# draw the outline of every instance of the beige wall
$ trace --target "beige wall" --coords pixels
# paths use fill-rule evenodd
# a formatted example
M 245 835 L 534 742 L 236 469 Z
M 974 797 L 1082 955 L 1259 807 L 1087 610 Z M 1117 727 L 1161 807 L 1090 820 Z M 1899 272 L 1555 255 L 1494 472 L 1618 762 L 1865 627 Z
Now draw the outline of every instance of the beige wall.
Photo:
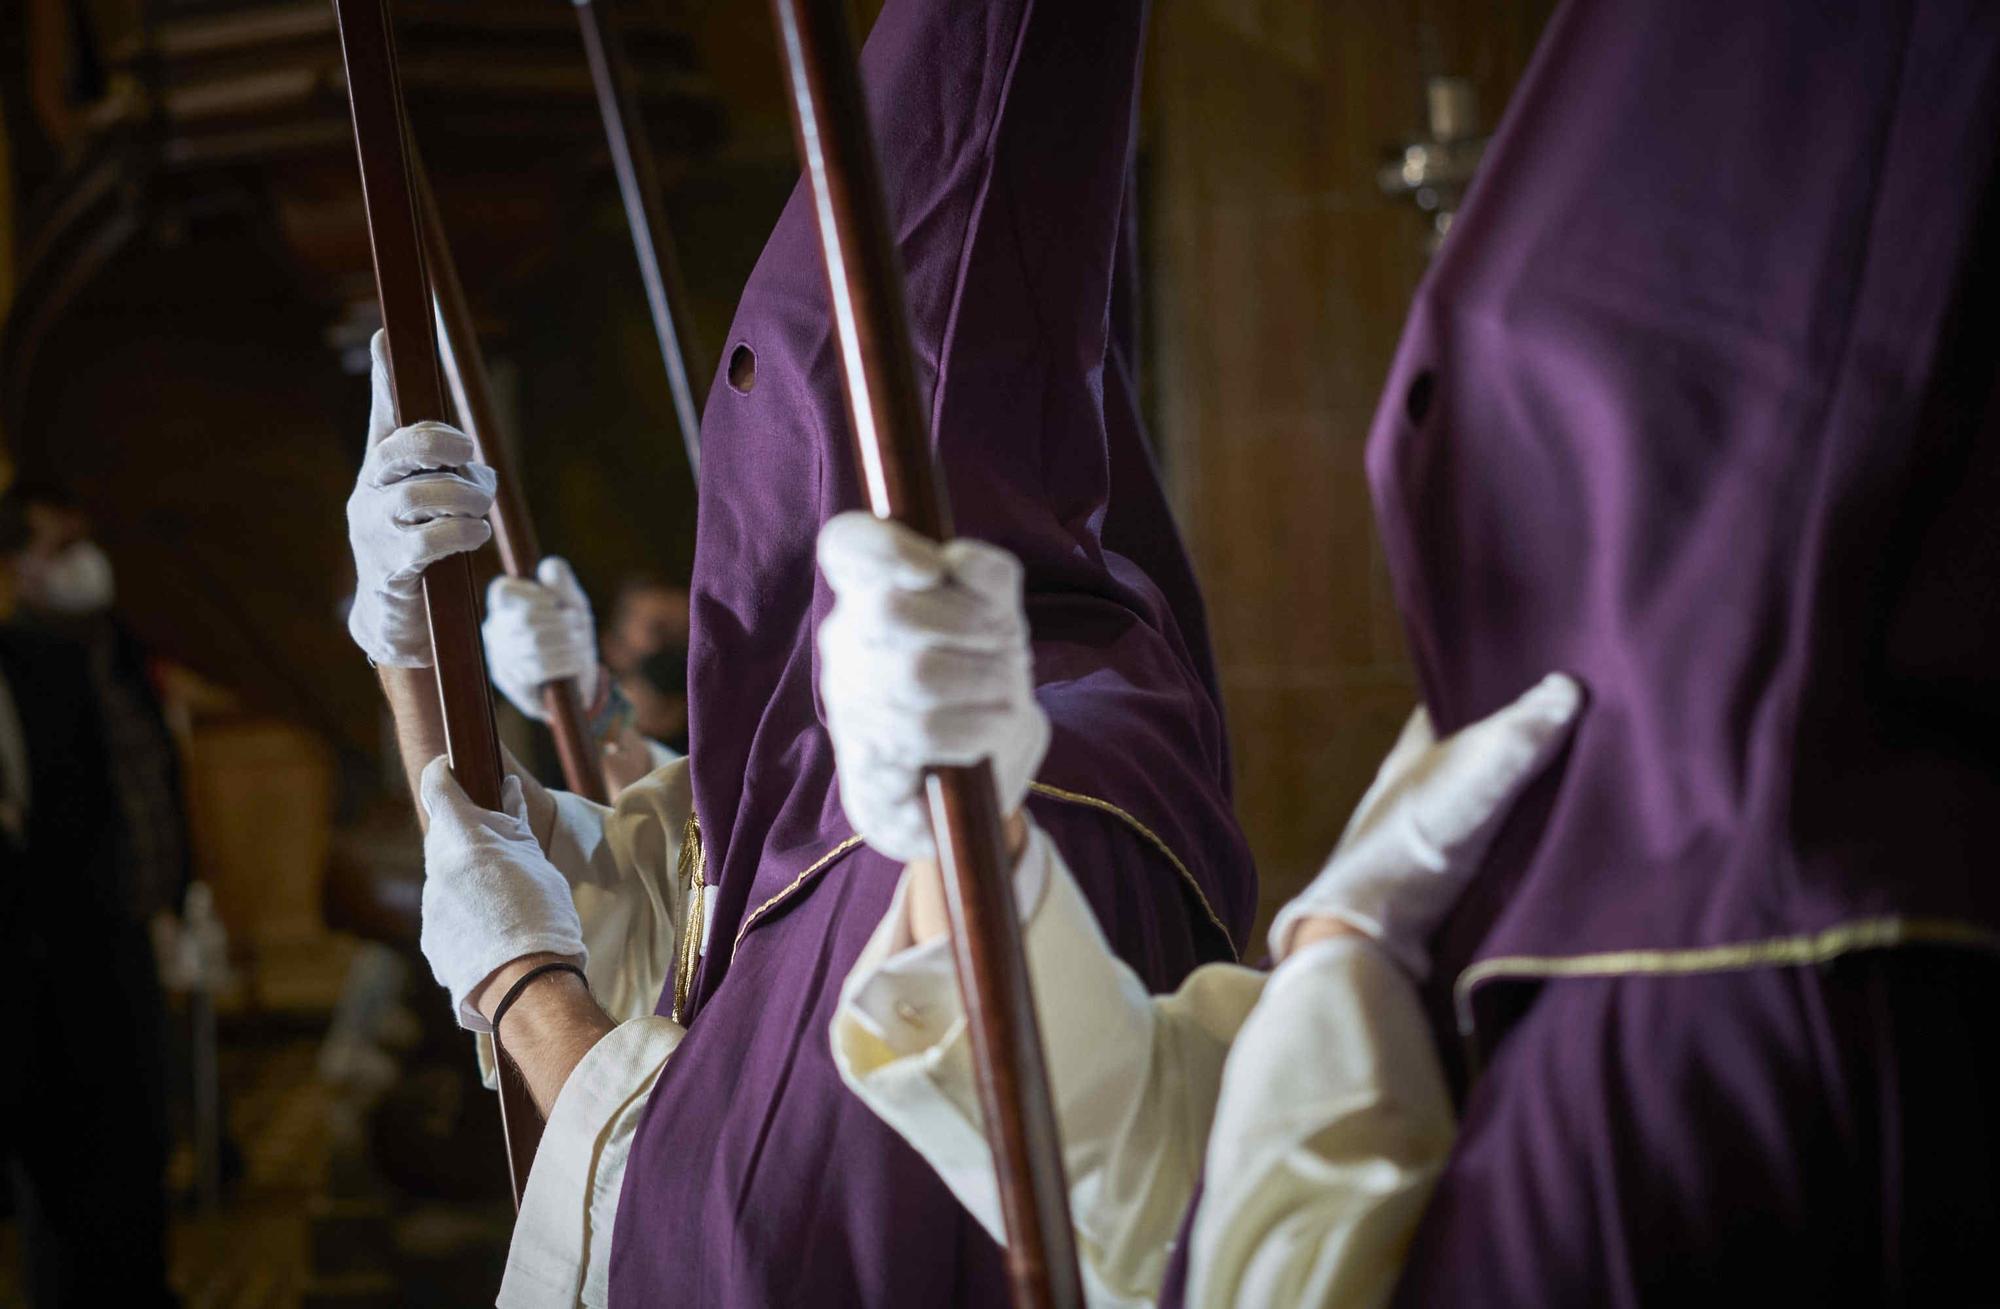
M 1385 148 L 1420 130 L 1424 77 L 1435 72 L 1473 76 L 1490 125 L 1524 64 L 1550 4 L 1545 0 L 1500 4 L 1309 0 L 1171 0 L 1157 6 L 1147 111 L 1151 348 L 1146 367 L 1163 461 L 1208 596 L 1236 756 L 1239 810 L 1259 860 L 1266 914 L 1315 871 L 1416 697 L 1371 518 L 1361 456 L 1374 405 L 1424 260 L 1425 223 L 1413 208 L 1383 199 L 1373 179 Z

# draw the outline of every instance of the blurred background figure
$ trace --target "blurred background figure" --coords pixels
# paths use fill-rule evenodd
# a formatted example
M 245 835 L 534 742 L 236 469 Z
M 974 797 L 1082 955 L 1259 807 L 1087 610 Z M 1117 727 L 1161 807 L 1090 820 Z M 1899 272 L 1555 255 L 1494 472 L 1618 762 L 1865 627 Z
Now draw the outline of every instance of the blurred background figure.
M 633 710 L 633 728 L 643 736 L 684 754 L 687 747 L 686 669 L 689 629 L 689 592 L 655 573 L 633 572 L 618 584 L 601 639 L 602 661 L 618 681 Z
M 6 1075 L 0 1078 L 0 1155 L 6 1158 L 22 1235 L 24 1286 L 34 1306 L 170 1305 L 165 1257 L 167 1124 L 160 987 L 145 915 L 178 885 L 133 853 L 116 756 L 100 727 L 100 660 L 115 660 L 100 626 L 94 648 L 44 630 L 48 622 L 0 623 L 0 949 L 18 971 L 0 1003 L 10 1047 Z M 27 532 L 18 501 L 9 501 L 0 548 L 0 588 L 22 600 L 34 618 L 87 629 L 111 598 L 108 567 L 71 520 L 45 511 Z M 128 687 L 131 711 L 151 708 Z
M 79 648 L 102 728 L 118 812 L 127 841 L 124 877 L 129 911 L 141 921 L 179 913 L 190 879 L 190 849 L 179 762 L 146 650 L 115 609 L 116 586 L 110 558 L 94 538 L 89 518 L 73 495 L 57 486 L 18 484 L 0 495 L 0 554 L 13 579 L 14 622 L 69 641 Z
M 687 683 L 689 592 L 652 573 L 630 573 L 614 592 L 608 622 L 599 631 L 593 606 L 566 560 L 552 554 L 541 559 L 535 579 L 498 577 L 488 587 L 482 633 L 488 671 L 494 686 L 519 716 L 502 715 L 503 732 L 509 730 L 517 757 L 529 761 L 537 775 L 554 779 L 562 776 L 550 736 L 525 732 L 526 722 L 548 723 L 544 685 L 573 679 L 585 717 L 584 730 L 602 757 L 603 779 L 613 794 L 686 753 L 688 728 Z

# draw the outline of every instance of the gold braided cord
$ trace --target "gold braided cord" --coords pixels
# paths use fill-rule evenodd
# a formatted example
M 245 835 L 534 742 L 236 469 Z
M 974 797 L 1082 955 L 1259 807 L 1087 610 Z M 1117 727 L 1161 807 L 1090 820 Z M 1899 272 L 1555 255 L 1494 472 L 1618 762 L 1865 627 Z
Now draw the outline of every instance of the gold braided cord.
M 673 1015 L 676 1022 L 685 1022 L 686 1006 L 691 990 L 704 933 L 706 861 L 698 816 L 691 810 L 684 826 L 677 864 L 677 878 L 687 890 L 683 932 L 675 971 Z
M 1048 798 L 1089 807 L 1119 819 L 1155 848 L 1171 865 L 1198 902 L 1207 918 L 1220 934 L 1229 948 L 1232 958 L 1240 958 L 1240 953 L 1232 935 L 1215 912 L 1197 880 L 1187 866 L 1162 839 L 1138 819 L 1118 806 L 1096 797 L 1069 791 L 1039 782 L 1030 784 L 1031 792 Z
M 745 918 L 732 944 L 731 959 L 745 936 L 762 916 L 787 899 L 809 879 L 843 855 L 861 844 L 863 839 L 857 835 L 847 838 L 800 872 L 788 885 L 759 905 Z

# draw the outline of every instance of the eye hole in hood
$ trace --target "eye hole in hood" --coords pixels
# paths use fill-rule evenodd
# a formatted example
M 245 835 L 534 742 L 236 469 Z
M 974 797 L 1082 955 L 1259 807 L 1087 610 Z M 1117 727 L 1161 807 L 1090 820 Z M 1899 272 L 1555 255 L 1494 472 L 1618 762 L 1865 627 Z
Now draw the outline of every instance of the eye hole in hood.
M 730 357 L 727 378 L 729 386 L 738 393 L 746 395 L 751 393 L 756 383 L 756 355 L 747 344 L 739 343 L 734 348 Z

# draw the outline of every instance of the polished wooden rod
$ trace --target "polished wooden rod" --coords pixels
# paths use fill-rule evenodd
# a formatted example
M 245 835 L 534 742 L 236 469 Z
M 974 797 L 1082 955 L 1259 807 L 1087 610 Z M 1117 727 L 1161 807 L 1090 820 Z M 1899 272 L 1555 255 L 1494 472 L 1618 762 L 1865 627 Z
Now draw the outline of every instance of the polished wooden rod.
M 442 368 L 460 422 L 476 444 L 484 461 L 495 469 L 498 487 L 490 518 L 502 569 L 511 577 L 534 581 L 541 556 L 537 535 L 521 489 L 522 485 L 498 412 L 472 316 L 419 151 L 412 149 L 416 188 L 434 296 Z M 542 684 L 541 693 L 566 785 L 573 792 L 599 803 L 609 802 L 602 752 L 592 747 L 582 695 L 576 679 L 561 679 Z
M 707 374 L 686 309 L 687 295 L 680 274 L 676 250 L 665 218 L 657 167 L 621 43 L 597 0 L 573 0 L 647 303 L 659 345 L 691 472 L 699 479 L 700 404 L 696 388 Z
M 773 0 L 798 148 L 814 200 L 862 480 L 872 511 L 939 540 L 951 535 L 950 509 L 935 466 L 920 399 L 907 305 L 887 205 L 867 119 L 853 37 L 843 0 Z M 1056 1117 L 1050 1093 L 990 764 L 933 769 L 926 779 L 981 1103 L 997 1166 L 1015 1304 L 1069 1309 L 1083 1303 Z
M 388 342 L 389 369 L 398 426 L 448 417 L 433 325 L 433 304 L 417 215 L 400 86 L 386 0 L 333 0 L 345 69 L 379 304 Z M 456 555 L 430 566 L 423 583 L 444 732 L 443 748 L 456 778 L 474 803 L 492 811 L 501 808 L 502 766 L 480 640 L 478 601 L 468 556 Z M 519 1072 L 504 1058 L 498 1058 L 501 1114 L 515 1199 L 518 1206 L 542 1127 Z

